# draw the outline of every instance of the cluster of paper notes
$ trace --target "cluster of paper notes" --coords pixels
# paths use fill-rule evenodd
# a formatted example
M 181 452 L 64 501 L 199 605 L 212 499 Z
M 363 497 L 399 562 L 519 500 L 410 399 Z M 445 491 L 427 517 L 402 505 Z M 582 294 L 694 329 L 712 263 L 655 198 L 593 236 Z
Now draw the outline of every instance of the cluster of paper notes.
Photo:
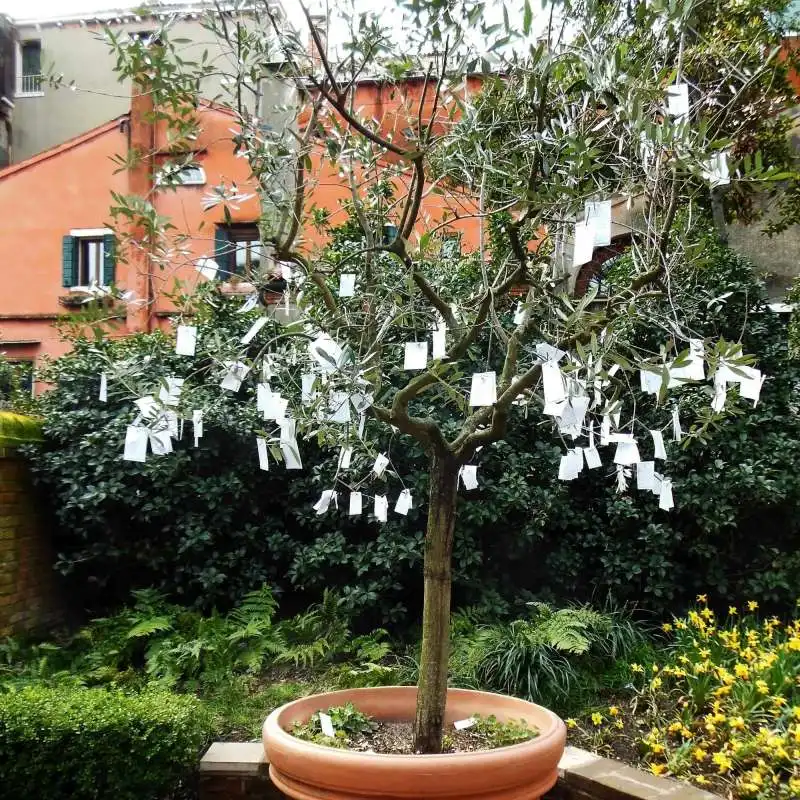
M 602 201 L 587 201 L 584 210 L 584 219 L 576 223 L 573 228 L 573 267 L 578 267 L 592 260 L 594 247 L 611 245 L 612 202 L 608 200 Z
M 326 513 L 332 508 L 338 509 L 338 491 L 331 489 L 322 490 L 321 496 L 313 506 L 318 516 Z M 377 521 L 386 522 L 388 518 L 389 501 L 386 495 L 381 494 L 373 496 L 373 514 Z M 413 508 L 412 494 L 410 489 L 405 488 L 399 494 L 394 506 L 394 512 L 404 516 Z M 349 491 L 348 516 L 360 516 L 363 512 L 365 495 L 359 491 Z

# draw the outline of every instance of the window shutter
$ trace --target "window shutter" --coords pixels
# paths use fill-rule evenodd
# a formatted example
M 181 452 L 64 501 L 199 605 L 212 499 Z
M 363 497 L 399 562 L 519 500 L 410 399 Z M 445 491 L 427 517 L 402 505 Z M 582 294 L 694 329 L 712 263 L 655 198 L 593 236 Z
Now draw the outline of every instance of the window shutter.
M 69 288 L 76 286 L 78 281 L 78 275 L 77 240 L 74 236 L 64 235 L 62 242 L 62 287 Z
M 231 247 L 231 243 L 227 229 L 222 226 L 217 226 L 215 230 L 215 260 L 222 274 L 219 277 L 225 281 L 233 271 L 232 267 L 235 262 L 232 256 Z
M 109 286 L 113 284 L 115 280 L 116 252 L 116 237 L 112 234 L 103 236 L 103 262 L 102 285 Z

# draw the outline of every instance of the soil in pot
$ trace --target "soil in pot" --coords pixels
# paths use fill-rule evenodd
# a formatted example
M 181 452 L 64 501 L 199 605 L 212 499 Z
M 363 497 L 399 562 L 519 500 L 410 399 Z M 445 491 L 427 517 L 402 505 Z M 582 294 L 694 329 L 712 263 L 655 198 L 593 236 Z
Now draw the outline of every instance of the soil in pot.
M 357 752 L 402 755 L 411 755 L 415 753 L 413 746 L 413 723 L 406 721 L 377 720 L 359 712 L 351 702 L 344 706 L 332 707 L 327 710 L 314 713 L 306 724 L 296 724 L 289 732 L 300 739 L 322 745 Z M 484 717 L 477 714 L 458 723 L 444 735 L 443 753 L 458 753 L 482 751 L 516 744 L 536 738 L 539 732 L 522 720 L 511 720 L 501 723 L 494 716 Z

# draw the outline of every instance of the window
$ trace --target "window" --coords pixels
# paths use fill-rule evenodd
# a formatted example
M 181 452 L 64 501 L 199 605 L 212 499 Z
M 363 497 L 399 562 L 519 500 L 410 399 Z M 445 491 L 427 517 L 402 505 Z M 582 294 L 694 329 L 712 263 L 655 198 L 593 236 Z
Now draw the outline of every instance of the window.
M 43 93 L 43 84 L 41 50 L 41 42 L 37 40 L 29 40 L 21 43 L 19 61 L 19 83 L 18 92 L 19 96 L 32 95 L 38 95 Z
M 441 258 L 450 260 L 460 258 L 462 250 L 461 236 L 458 232 L 454 234 L 448 234 L 443 237 L 440 252 Z
M 32 360 L 8 359 L 0 361 L 0 408 L 11 405 L 18 394 L 33 395 L 33 388 L 34 366 Z
M 206 176 L 202 167 L 198 165 L 194 165 L 181 166 L 173 164 L 165 164 L 163 168 L 158 172 L 156 179 L 157 185 L 173 186 L 180 185 L 204 185 L 206 182 Z
M 267 266 L 267 262 L 257 226 L 253 224 L 235 224 L 228 226 L 218 226 L 215 235 L 215 259 L 220 269 L 221 278 L 225 279 L 231 275 L 238 275 L 248 279 L 254 278 L 262 273 Z
M 110 229 L 77 229 L 70 231 L 69 235 L 63 237 L 62 248 L 62 285 L 68 289 L 87 288 L 93 285 L 108 286 L 114 282 L 115 264 L 115 237 Z

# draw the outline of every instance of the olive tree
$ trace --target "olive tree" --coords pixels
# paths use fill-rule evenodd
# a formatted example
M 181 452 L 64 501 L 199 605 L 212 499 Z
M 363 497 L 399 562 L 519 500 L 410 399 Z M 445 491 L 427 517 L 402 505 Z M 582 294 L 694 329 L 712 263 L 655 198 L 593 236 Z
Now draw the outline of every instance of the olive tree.
M 452 553 L 461 480 L 473 487 L 481 449 L 502 439 L 513 414 L 565 441 L 559 476 L 573 480 L 585 465 L 624 491 L 636 468 L 638 484 L 657 494 L 664 514 L 672 505 L 670 482 L 640 455 L 637 442 L 660 453 L 661 432 L 641 431 L 629 389 L 635 379 L 664 410 L 665 428 L 686 439 L 706 437 L 740 394 L 756 401 L 763 377 L 736 343 L 704 341 L 678 322 L 678 314 L 646 312 L 664 344 L 653 350 L 636 349 L 625 334 L 647 298 L 666 296 L 674 310 L 683 300 L 671 293 L 670 272 L 693 257 L 686 233 L 716 190 L 786 177 L 758 158 L 739 164 L 728 152 L 742 123 L 759 112 L 748 99 L 751 83 L 768 81 L 777 54 L 759 52 L 756 72 L 722 60 L 720 69 L 699 71 L 691 24 L 702 2 L 634 3 L 567 0 L 535 12 L 527 1 L 493 22 L 483 3 L 412 0 L 402 10 L 403 25 L 386 28 L 376 14 L 347 15 L 326 34 L 303 6 L 313 45 L 266 1 L 253 9 L 253 25 L 235 25 L 221 7 L 206 22 L 231 47 L 228 106 L 238 115 L 231 146 L 251 164 L 252 185 L 261 197 L 260 237 L 270 256 L 268 269 L 251 277 L 255 292 L 272 309 L 246 337 L 205 342 L 210 361 L 193 364 L 159 395 L 130 365 L 109 365 L 108 384 L 141 399 L 132 429 L 145 428 L 156 454 L 172 448 L 159 425 L 176 435 L 178 414 L 200 421 L 215 392 L 248 391 L 257 384 L 257 403 L 265 419 L 255 428 L 262 468 L 302 468 L 302 439 L 314 436 L 338 458 L 335 476 L 316 508 L 331 515 L 342 487 L 350 490 L 358 512 L 364 488 L 392 476 L 390 456 L 376 451 L 370 434 L 387 426 L 423 445 L 428 461 L 427 515 L 424 551 L 424 603 L 415 744 L 417 752 L 440 752 L 447 687 Z M 189 110 L 197 77 L 219 66 L 183 61 L 166 25 L 153 43 L 112 38 L 120 70 L 154 95 L 162 118 L 175 121 L 176 140 L 191 140 L 196 119 Z M 123 248 L 144 247 L 156 267 L 167 270 L 183 264 L 179 231 L 157 215 L 152 198 L 116 197 L 115 207 Z M 333 257 L 309 235 L 337 210 L 315 205 L 317 183 L 334 180 L 346 188 L 358 231 L 357 243 Z M 594 246 L 609 243 L 612 225 L 630 239 L 629 259 L 608 288 L 576 297 L 569 292 L 576 270 L 591 260 Z M 474 282 L 448 282 L 443 232 L 470 224 L 479 232 Z M 258 89 L 267 74 L 286 88 L 281 127 L 270 128 L 240 99 Z M 374 119 L 358 106 L 357 91 L 367 78 L 403 98 L 384 119 Z M 708 407 L 691 417 L 667 397 L 670 388 L 711 378 Z M 247 188 L 220 184 L 207 199 L 207 207 L 229 211 Z M 176 315 L 179 329 L 191 327 L 192 300 L 185 296 Z M 197 266 L 205 276 L 221 275 L 211 253 Z M 386 497 L 375 489 L 375 518 L 386 519 Z M 483 373 L 464 374 L 465 363 L 485 362 Z M 450 211 L 431 213 L 431 199 Z M 397 511 L 412 501 L 406 492 Z

